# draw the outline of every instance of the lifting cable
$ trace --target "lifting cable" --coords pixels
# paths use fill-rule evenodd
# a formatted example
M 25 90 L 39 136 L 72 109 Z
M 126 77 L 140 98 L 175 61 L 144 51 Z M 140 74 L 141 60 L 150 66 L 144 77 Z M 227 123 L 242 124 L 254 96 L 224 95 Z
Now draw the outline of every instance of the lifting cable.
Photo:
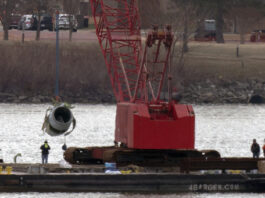
M 59 94 L 59 68 L 60 64 L 59 37 L 59 25 L 58 27 L 59 19 L 59 13 L 57 10 L 56 15 L 56 66 L 55 87 L 55 100 L 52 100 L 53 104 L 53 106 L 48 108 L 46 111 L 44 121 L 42 127 L 42 131 L 43 131 L 52 136 L 58 136 L 64 134 L 64 143 L 66 143 L 66 136 L 67 136 L 72 133 L 76 126 L 76 120 L 73 115 L 71 111 L 72 108 L 74 108 L 73 106 L 67 103 L 61 102 L 61 100 Z M 72 124 L 72 129 L 69 130 L 69 129 Z

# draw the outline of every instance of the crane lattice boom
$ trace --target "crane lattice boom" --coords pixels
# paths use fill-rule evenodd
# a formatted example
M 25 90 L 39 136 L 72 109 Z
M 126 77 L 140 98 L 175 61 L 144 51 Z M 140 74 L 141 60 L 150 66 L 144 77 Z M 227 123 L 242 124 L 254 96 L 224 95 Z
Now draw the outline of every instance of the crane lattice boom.
M 90 0 L 95 22 L 96 31 L 106 63 L 112 86 L 117 102 L 130 101 L 135 89 L 136 81 L 140 65 L 141 41 L 140 30 L 139 15 L 136 3 L 136 0 L 125 1 L 123 0 Z
M 160 95 L 165 78 L 165 75 L 168 69 L 168 61 L 173 40 L 173 36 L 170 26 L 166 26 L 163 30 L 159 30 L 157 26 L 154 26 L 153 30 L 148 33 L 145 43 L 144 51 L 142 50 L 142 46 L 138 8 L 136 0 L 91 0 L 92 9 L 96 26 L 96 31 L 105 60 L 108 69 L 108 73 L 110 77 L 112 86 L 117 102 L 135 102 L 140 101 L 146 103 L 150 102 L 149 96 L 151 96 L 152 102 L 159 103 Z M 164 56 L 160 55 L 164 43 L 165 51 Z

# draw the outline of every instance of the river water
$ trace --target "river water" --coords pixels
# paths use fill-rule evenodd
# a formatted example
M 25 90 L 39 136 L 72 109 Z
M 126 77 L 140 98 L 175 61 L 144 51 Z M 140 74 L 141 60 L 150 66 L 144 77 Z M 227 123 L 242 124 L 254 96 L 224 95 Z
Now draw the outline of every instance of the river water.
M 256 138 L 259 144 L 263 146 L 265 135 L 265 106 L 239 105 L 194 105 L 196 116 L 196 149 L 214 149 L 219 151 L 223 157 L 251 157 L 250 147 L 253 138 Z M 17 159 L 19 163 L 40 163 L 40 145 L 47 139 L 51 147 L 51 151 L 49 158 L 49 163 L 56 163 L 62 159 L 62 145 L 64 142 L 64 137 L 51 137 L 43 133 L 41 129 L 44 118 L 45 112 L 49 105 L 47 104 L 36 105 L 20 104 L 0 104 L 0 149 L 2 149 L 2 156 L 6 162 L 13 162 L 13 158 L 17 153 L 21 153 L 22 157 Z M 114 133 L 115 113 L 116 109 L 115 105 L 86 105 L 76 104 L 73 110 L 74 115 L 77 120 L 77 125 L 76 129 L 67 139 L 67 146 L 105 146 L 112 145 L 114 140 Z M 53 197 L 57 198 L 66 197 L 84 198 L 82 197 L 108 198 L 141 197 L 139 198 L 152 197 L 156 198 L 173 197 L 195 198 L 208 197 L 215 197 L 222 198 L 230 197 L 234 198 L 245 197 L 265 197 L 265 194 L 202 194 L 158 195 L 144 195 L 101 193 L 42 193 L 28 193 L 16 194 L 2 193 L 0 197 L 22 197 L 29 198 L 38 197 L 40 198 Z

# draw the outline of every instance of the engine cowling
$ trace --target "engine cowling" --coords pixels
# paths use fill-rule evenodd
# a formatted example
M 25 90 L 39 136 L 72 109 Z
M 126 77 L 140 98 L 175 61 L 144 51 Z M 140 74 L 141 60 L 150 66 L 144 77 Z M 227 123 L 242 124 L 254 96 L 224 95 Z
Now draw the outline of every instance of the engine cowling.
M 45 120 L 42 129 L 48 134 L 52 136 L 66 135 L 70 134 L 73 130 L 75 126 L 76 121 L 75 120 L 71 110 L 63 104 L 60 105 L 52 107 L 54 108 L 49 108 L 46 113 Z M 68 132 L 69 128 L 70 128 L 71 124 L 73 124 L 73 128 L 72 130 Z

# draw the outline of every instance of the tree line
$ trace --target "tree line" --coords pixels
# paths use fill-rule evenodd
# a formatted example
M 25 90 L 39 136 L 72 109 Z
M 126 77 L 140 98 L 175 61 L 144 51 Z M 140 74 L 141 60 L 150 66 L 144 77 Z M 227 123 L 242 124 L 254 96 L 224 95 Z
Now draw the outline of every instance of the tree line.
M 263 18 L 264 20 L 265 12 L 265 0 L 188 0 L 196 6 L 199 6 L 199 10 L 202 9 L 208 10 L 209 16 L 216 20 L 216 43 L 224 43 L 224 39 L 223 35 L 225 22 L 229 20 L 232 21 L 234 28 L 234 32 L 240 33 L 241 39 L 241 43 L 244 43 L 244 35 L 248 32 L 252 30 Z
M 244 37 L 246 33 L 250 31 L 265 18 L 265 0 L 153 0 L 143 1 L 139 0 L 139 4 L 142 20 L 142 25 L 146 28 L 150 27 L 150 25 L 156 23 L 163 24 L 168 23 L 172 24 L 177 31 L 183 33 L 183 40 L 188 39 L 188 34 L 195 31 L 199 23 L 205 19 L 215 19 L 216 23 L 216 43 L 225 43 L 223 34 L 226 25 L 227 26 L 230 22 L 234 28 L 234 33 L 239 33 L 241 38 L 241 43 L 244 43 L 245 38 Z M 166 7 L 164 11 L 159 8 Z M 162 4 L 168 4 L 165 6 Z
M 190 33 L 195 31 L 198 26 L 198 21 L 201 21 L 207 18 L 210 19 L 215 19 L 216 23 L 216 43 L 224 43 L 224 38 L 223 34 L 227 19 L 233 23 L 234 31 L 240 33 L 241 43 L 244 43 L 245 37 L 244 39 L 245 34 L 251 30 L 255 24 L 257 24 L 260 20 L 264 19 L 265 11 L 265 0 L 138 0 L 139 7 L 143 26 L 148 26 L 148 28 L 155 23 L 159 23 L 163 24 L 168 23 L 172 24 L 176 31 L 183 33 L 183 37 L 184 49 L 187 48 L 187 42 Z M 50 13 L 52 16 L 62 4 L 64 12 L 73 15 L 79 11 L 80 0 L 0 0 L 0 20 L 3 26 L 4 34 L 4 40 L 8 40 L 8 32 L 12 14 L 14 13 L 27 14 L 35 14 L 39 20 L 38 21 L 36 36 L 36 40 L 40 40 L 40 21 L 41 13 Z M 161 13 L 161 4 L 165 3 L 167 2 L 169 9 L 165 13 Z M 71 41 L 72 29 L 70 26 L 69 37 Z

